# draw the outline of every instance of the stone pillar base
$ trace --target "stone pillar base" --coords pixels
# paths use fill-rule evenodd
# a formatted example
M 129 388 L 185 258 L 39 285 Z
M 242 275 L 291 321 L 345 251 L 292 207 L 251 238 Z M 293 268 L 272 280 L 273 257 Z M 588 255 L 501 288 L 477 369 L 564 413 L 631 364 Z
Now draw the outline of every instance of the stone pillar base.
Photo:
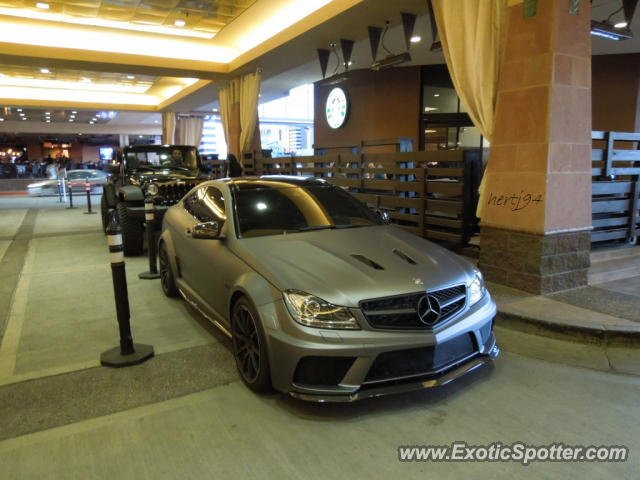
M 583 231 L 558 234 L 540 235 L 486 227 L 481 227 L 479 267 L 482 271 L 486 280 L 535 294 L 546 294 L 587 285 L 587 271 L 590 265 L 590 231 Z

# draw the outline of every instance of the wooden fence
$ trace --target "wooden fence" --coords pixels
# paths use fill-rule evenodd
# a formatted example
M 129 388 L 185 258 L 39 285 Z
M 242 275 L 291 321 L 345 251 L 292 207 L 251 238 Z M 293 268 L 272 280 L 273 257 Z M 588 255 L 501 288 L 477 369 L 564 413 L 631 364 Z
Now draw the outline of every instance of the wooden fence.
M 592 148 L 592 219 L 593 229 L 591 238 L 592 244 L 604 241 L 617 240 L 623 240 L 634 244 L 640 231 L 638 210 L 640 206 L 639 200 L 640 192 L 640 151 L 638 147 L 640 140 L 640 133 L 606 132 L 593 132 L 592 137 L 594 146 L 599 148 Z
M 444 151 L 399 152 L 380 154 L 335 154 L 295 157 L 244 159 L 245 175 L 266 175 L 271 174 L 308 175 L 322 178 L 348 190 L 371 207 L 387 211 L 393 223 L 411 232 L 429 239 L 447 242 L 457 248 L 466 246 L 476 224 L 475 211 L 477 203 L 477 189 L 481 173 L 481 151 L 461 149 Z

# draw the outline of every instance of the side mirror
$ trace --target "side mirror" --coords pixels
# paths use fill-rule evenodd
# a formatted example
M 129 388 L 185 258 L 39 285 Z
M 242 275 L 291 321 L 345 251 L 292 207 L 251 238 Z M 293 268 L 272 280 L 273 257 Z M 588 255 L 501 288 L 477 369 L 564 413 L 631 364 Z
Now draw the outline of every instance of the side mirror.
M 219 239 L 224 223 L 225 221 L 219 220 L 196 224 L 191 233 L 192 238 L 197 239 Z

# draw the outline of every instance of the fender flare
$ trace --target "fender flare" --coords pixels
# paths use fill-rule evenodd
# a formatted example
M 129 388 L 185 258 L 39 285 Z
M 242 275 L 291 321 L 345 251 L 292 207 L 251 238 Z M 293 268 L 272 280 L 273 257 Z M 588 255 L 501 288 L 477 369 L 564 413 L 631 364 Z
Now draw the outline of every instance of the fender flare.
M 141 188 L 136 186 L 128 185 L 120 188 L 120 195 L 124 201 L 144 201 L 144 196 Z

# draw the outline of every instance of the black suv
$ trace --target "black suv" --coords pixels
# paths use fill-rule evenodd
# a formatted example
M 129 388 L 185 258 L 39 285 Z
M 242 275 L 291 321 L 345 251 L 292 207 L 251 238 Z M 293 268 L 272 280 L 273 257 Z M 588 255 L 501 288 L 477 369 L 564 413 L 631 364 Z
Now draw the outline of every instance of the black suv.
M 166 209 L 176 203 L 193 187 L 208 178 L 204 173 L 203 165 L 198 150 L 194 146 L 172 145 L 132 145 L 123 148 L 121 163 L 111 182 L 105 184 L 101 201 L 102 224 L 105 229 L 108 223 L 108 212 L 111 207 L 116 210 L 122 233 L 124 254 L 128 256 L 140 255 L 143 249 L 144 219 L 144 200 L 147 192 L 153 197 L 154 205 L 156 230 L 159 231 Z

